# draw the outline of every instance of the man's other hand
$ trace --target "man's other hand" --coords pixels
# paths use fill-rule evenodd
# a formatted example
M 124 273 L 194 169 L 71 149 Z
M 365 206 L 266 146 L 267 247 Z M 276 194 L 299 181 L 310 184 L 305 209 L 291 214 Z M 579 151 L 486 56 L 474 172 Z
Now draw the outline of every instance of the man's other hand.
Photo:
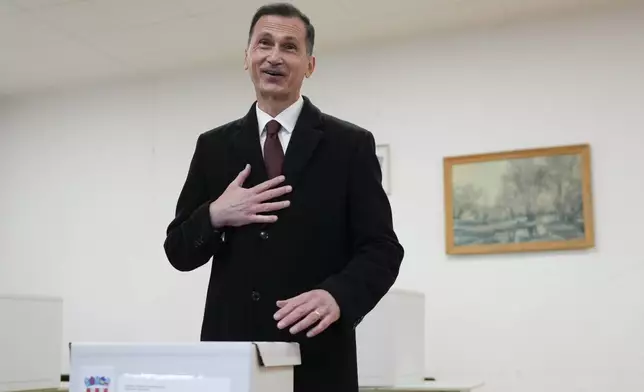
M 277 305 L 280 309 L 275 313 L 274 317 L 278 322 L 277 326 L 280 330 L 292 326 L 289 333 L 296 334 L 312 326 L 317 323 L 318 324 L 307 332 L 307 337 L 313 337 L 321 333 L 340 318 L 340 309 L 336 301 L 327 291 L 316 289 L 286 300 L 278 301 Z
M 266 202 L 291 192 L 291 186 L 276 187 L 285 181 L 284 176 L 279 176 L 250 188 L 242 188 L 250 172 L 250 165 L 247 165 L 231 183 L 220 197 L 209 205 L 211 224 L 216 228 L 227 226 L 237 227 L 253 223 L 274 223 L 278 217 L 274 215 L 260 215 L 264 213 L 271 212 L 286 208 L 290 205 L 290 201 Z

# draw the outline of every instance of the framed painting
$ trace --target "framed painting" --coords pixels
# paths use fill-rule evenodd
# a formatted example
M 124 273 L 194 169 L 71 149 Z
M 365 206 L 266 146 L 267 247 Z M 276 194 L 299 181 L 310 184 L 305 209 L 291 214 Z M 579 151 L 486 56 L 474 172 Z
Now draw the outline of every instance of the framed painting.
M 388 144 L 382 144 L 376 146 L 376 154 L 381 167 L 382 175 L 382 182 L 385 192 L 389 195 L 391 194 L 390 173 L 390 149 Z
M 594 248 L 594 228 L 591 191 L 591 176 L 590 149 L 588 145 L 567 146 L 502 152 L 444 158 L 444 181 L 446 248 L 447 254 L 477 254 Z

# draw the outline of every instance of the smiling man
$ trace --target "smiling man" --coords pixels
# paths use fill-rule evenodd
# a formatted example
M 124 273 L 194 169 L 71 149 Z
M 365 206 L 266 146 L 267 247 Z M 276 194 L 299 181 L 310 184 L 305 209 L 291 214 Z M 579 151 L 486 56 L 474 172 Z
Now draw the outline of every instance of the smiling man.
M 301 343 L 302 364 L 295 369 L 295 392 L 357 392 L 358 388 L 355 327 L 386 293 L 396 280 L 404 253 L 393 229 L 391 207 L 381 184 L 382 173 L 375 152 L 374 138 L 369 131 L 324 113 L 300 93 L 304 79 L 310 77 L 316 68 L 313 53 L 315 31 L 308 18 L 291 4 L 272 4 L 260 8 L 252 18 L 244 65 L 256 90 L 256 100 L 244 116 L 200 135 L 164 246 L 169 261 L 179 271 L 192 271 L 213 259 L 201 335 L 203 341 L 293 341 Z

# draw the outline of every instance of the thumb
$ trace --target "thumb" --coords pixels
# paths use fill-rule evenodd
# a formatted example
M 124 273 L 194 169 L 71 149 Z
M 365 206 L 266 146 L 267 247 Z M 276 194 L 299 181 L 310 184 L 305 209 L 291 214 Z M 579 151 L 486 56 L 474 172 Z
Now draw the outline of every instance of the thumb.
M 233 182 L 233 184 L 238 185 L 236 186 L 242 187 L 247 178 L 250 173 L 250 166 L 251 165 L 247 164 L 244 169 L 240 172 Z

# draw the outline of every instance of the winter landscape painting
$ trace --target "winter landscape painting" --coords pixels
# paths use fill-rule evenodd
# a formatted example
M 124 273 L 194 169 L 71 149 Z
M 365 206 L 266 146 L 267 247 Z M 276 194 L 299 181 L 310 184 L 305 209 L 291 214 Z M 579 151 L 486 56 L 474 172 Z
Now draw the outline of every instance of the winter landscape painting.
M 448 254 L 470 254 L 590 248 L 594 246 L 594 236 L 590 179 L 590 153 L 588 145 L 580 145 L 444 158 L 445 186 L 446 248 Z

